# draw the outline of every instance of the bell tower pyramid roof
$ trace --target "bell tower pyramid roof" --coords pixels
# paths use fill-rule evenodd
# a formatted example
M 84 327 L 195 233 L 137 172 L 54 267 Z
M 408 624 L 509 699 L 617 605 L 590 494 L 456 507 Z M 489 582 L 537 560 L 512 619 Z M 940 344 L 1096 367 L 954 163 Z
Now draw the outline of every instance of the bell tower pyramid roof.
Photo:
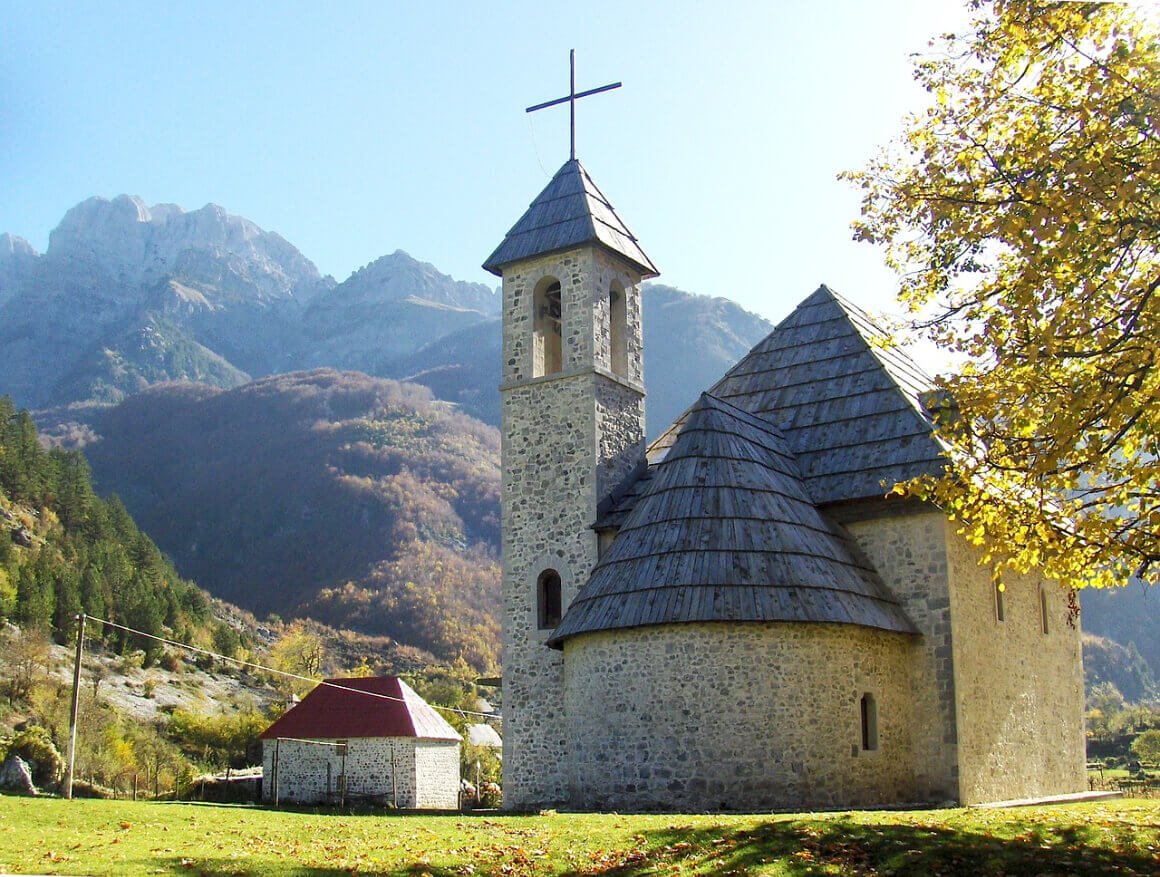
M 596 245 L 628 261 L 640 271 L 643 279 L 659 276 L 659 271 L 642 249 L 634 236 L 578 160 L 572 159 L 565 163 L 507 234 L 502 242 L 483 264 L 483 269 L 500 276 L 505 265 L 546 254 L 586 245 Z

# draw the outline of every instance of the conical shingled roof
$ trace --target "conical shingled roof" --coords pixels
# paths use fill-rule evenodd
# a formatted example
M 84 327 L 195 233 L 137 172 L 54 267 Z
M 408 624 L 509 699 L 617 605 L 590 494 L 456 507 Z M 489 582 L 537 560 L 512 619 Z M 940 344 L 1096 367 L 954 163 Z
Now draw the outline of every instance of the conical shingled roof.
M 593 631 L 687 622 L 821 622 L 848 623 L 912 634 L 917 630 L 845 533 L 818 511 L 804 488 L 798 466 L 784 439 L 770 424 L 705 393 L 687 414 L 668 455 L 657 465 L 608 552 L 595 569 L 547 643 L 558 648 L 570 636 Z
M 513 262 L 589 244 L 599 245 L 626 259 L 639 269 L 643 278 L 655 277 L 660 273 L 578 160 L 572 159 L 565 163 L 508 233 L 503 241 L 483 264 L 483 268 L 499 276 L 504 266 Z
M 809 494 L 817 504 L 883 496 L 892 485 L 920 475 L 941 473 L 945 463 L 944 448 L 933 434 L 931 421 L 921 408 L 920 395 L 931 387 L 930 380 L 914 362 L 898 349 L 883 344 L 889 337 L 867 314 L 823 285 L 806 299 L 708 392 L 777 425 L 797 459 Z M 653 458 L 672 442 L 680 420 L 649 449 Z

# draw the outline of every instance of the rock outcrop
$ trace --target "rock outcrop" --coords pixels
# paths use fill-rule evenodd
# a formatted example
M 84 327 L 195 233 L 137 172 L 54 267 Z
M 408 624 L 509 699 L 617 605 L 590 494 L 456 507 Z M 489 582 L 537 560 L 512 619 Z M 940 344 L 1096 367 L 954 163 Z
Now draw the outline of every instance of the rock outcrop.
M 23 759 L 15 755 L 10 755 L 0 766 L 0 789 L 21 794 L 34 795 L 38 792 L 33 782 L 31 767 Z

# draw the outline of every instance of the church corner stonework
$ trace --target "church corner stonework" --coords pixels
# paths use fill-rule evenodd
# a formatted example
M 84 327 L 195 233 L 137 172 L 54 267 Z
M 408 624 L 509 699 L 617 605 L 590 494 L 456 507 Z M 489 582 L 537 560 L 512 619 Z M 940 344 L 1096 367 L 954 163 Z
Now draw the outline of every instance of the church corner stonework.
M 989 570 L 978 563 L 980 553 L 946 523 L 955 641 L 955 691 L 959 741 L 960 801 L 966 804 L 1073 793 L 1086 789 L 1083 672 L 1079 624 L 1069 617 L 1066 590 L 1037 574 L 1004 576 L 1002 621 L 996 610 L 996 585 Z

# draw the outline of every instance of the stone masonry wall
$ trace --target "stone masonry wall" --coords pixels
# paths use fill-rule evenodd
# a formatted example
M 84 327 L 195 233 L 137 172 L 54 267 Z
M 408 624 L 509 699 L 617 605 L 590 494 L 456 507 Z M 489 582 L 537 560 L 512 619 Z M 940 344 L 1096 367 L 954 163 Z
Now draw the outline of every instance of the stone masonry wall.
M 453 810 L 459 808 L 460 770 L 460 744 L 452 741 L 418 740 L 415 749 L 415 766 L 416 788 L 414 808 L 419 809 L 438 809 Z
M 915 715 L 914 748 L 917 790 L 922 801 L 958 800 L 958 763 L 951 616 L 945 536 L 945 517 L 937 511 L 897 509 L 900 513 L 847 523 L 847 528 L 922 634 L 909 678 L 899 681 L 909 690 Z
M 276 782 L 279 801 L 299 803 L 336 803 L 339 799 L 339 778 L 344 769 L 343 759 L 336 745 L 319 745 L 338 742 L 330 739 L 318 743 L 294 740 L 263 740 L 263 800 L 274 801 Z M 416 797 L 416 741 L 411 738 L 353 738 L 348 741 L 345 761 L 347 798 L 365 796 L 395 803 L 399 808 L 412 809 L 421 806 Z M 458 793 L 458 757 L 456 757 L 456 774 L 451 789 Z M 273 762 L 276 748 L 278 753 L 277 768 Z
M 564 711 L 562 654 L 545 646 L 550 631 L 538 629 L 537 579 L 546 568 L 560 573 L 564 610 L 586 579 L 597 558 L 597 539 L 591 528 L 599 499 L 643 457 L 643 390 L 631 379 L 641 376 L 638 280 L 590 247 L 505 267 L 503 280 L 504 382 L 501 387 L 504 675 L 504 801 L 509 809 L 528 809 L 562 803 L 567 797 L 566 773 L 570 747 Z M 547 276 L 561 282 L 563 371 L 532 379 L 532 297 L 535 287 Z M 624 286 L 629 329 L 627 374 L 620 378 L 608 372 L 608 351 L 596 348 L 609 342 L 607 292 L 614 280 Z
M 596 382 L 595 414 L 597 435 L 597 458 L 596 485 L 598 502 L 611 493 L 639 466 L 643 464 L 645 453 L 644 431 L 645 421 L 644 396 L 630 387 L 597 375 Z
M 621 288 L 625 296 L 625 324 L 624 328 L 625 368 L 622 377 L 627 383 L 643 389 L 643 335 L 641 301 L 639 279 L 626 271 L 622 265 L 602 251 L 592 249 L 589 263 L 594 285 L 593 316 L 591 323 L 593 334 L 590 348 L 593 352 L 592 361 L 599 372 L 612 373 L 609 292 L 615 284 Z
M 565 693 L 573 751 L 569 804 L 580 809 L 753 810 L 774 808 L 843 807 L 917 800 L 912 764 L 915 726 L 907 685 L 917 647 L 914 638 L 850 625 L 824 624 L 693 623 L 585 634 L 566 641 Z M 869 691 L 877 701 L 878 749 L 862 751 L 860 700 Z
M 994 586 L 989 569 L 978 565 L 979 551 L 954 532 L 954 524 L 945 523 L 951 583 L 951 608 L 954 630 L 961 800 L 965 804 L 1076 792 L 1085 789 L 1084 687 L 1079 629 L 1067 623 L 1066 591 L 1037 575 L 1004 577 L 1004 621 L 997 621 Z M 1047 634 L 1043 632 L 1040 591 L 1047 600 Z

